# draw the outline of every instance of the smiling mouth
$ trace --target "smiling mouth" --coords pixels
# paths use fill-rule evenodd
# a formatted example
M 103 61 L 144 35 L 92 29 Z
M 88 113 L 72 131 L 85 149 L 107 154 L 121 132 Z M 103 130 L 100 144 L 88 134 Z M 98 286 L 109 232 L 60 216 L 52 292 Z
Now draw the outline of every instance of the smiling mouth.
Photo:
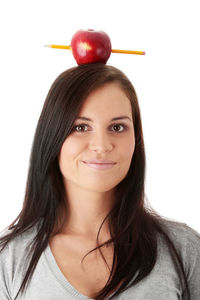
M 89 167 L 94 169 L 101 170 L 111 169 L 116 163 L 88 163 L 83 161 L 83 163 Z

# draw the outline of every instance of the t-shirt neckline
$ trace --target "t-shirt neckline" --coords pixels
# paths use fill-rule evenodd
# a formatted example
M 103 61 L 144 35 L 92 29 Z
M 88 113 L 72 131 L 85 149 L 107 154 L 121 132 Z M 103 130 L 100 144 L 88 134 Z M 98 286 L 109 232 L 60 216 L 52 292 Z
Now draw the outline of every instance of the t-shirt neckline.
M 64 275 L 60 269 L 51 250 L 49 243 L 45 251 L 45 257 L 48 264 L 54 276 L 57 280 L 68 293 L 75 298 L 81 300 L 94 300 L 82 294 L 73 286 L 71 284 Z

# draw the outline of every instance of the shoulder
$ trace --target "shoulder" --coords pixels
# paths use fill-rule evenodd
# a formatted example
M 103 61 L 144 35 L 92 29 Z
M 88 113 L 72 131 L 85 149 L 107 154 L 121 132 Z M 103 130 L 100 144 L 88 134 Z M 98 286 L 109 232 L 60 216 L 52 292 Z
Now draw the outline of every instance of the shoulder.
M 197 247 L 200 246 L 200 233 L 188 225 L 188 224 L 176 221 L 172 221 L 166 219 L 162 221 L 162 226 L 163 228 L 169 236 L 175 243 L 181 247 L 181 245 L 187 246 L 188 247 L 192 249 Z
M 22 282 L 23 278 L 24 271 L 27 264 L 26 258 L 28 258 L 28 253 L 29 245 L 33 242 L 34 238 L 37 233 L 37 227 L 36 225 L 31 228 L 11 239 L 3 249 L 2 242 L 2 238 L 7 236 L 12 233 L 14 229 L 6 229 L 0 232 L 0 278 L 1 285 L 0 292 L 0 299 L 13 299 L 12 295 L 16 287 L 19 287 L 19 283 Z
M 162 224 L 163 228 L 173 243 L 176 249 L 182 260 L 186 274 L 188 279 L 196 277 L 200 278 L 200 233 L 185 223 L 177 222 L 175 221 L 163 220 Z M 165 243 L 162 237 L 163 244 L 167 245 Z
M 15 251 L 24 249 L 33 239 L 37 233 L 38 228 L 38 224 L 19 234 L 10 240 L 7 245 L 4 249 L 7 249 Z M 13 227 L 12 229 L 6 229 L 1 232 L 0 233 L 0 239 L 10 234 L 14 231 Z M 0 248 L 1 250 L 1 246 Z M 3 251 L 4 253 L 4 250 Z
M 1 269 L 8 270 L 14 275 L 25 264 L 25 260 L 28 254 L 29 247 L 33 241 L 35 236 L 36 236 L 38 227 L 35 225 L 29 229 L 13 238 L 7 243 L 6 247 L 2 248 L 2 241 L 0 244 L 0 265 Z M 6 229 L 0 233 L 0 239 L 12 233 L 14 229 Z

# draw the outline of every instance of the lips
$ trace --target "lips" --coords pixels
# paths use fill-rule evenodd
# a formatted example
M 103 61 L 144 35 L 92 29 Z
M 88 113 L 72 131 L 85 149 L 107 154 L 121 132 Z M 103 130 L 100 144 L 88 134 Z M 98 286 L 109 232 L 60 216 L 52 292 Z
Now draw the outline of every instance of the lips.
M 112 168 L 116 163 L 110 160 L 86 160 L 88 161 L 83 161 L 83 163 L 87 165 L 89 167 L 94 169 L 103 170 Z
M 99 160 L 93 159 L 95 160 L 84 160 L 83 162 L 87 163 L 88 164 L 114 164 L 116 163 L 110 160 Z

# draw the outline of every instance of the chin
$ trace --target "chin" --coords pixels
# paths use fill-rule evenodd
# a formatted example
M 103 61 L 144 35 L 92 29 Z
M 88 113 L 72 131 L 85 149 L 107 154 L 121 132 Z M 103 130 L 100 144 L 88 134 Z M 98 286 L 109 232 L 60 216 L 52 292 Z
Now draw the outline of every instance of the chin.
M 85 189 L 90 190 L 96 192 L 102 193 L 107 192 L 115 188 L 116 188 L 116 187 L 123 179 L 122 180 L 110 183 L 108 181 L 104 182 L 106 181 L 100 183 L 99 181 L 96 183 L 90 181 L 90 183 L 85 185 L 84 188 L 87 188 Z

